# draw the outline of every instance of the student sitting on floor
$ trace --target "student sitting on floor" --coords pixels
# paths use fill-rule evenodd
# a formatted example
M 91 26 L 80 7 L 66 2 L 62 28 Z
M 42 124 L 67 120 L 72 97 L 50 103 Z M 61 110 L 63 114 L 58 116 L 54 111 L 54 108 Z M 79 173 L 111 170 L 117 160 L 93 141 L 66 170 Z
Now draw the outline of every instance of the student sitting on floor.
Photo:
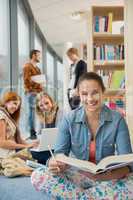
M 105 89 L 103 82 L 100 76 L 92 71 L 81 76 L 78 83 L 78 89 L 82 105 L 82 106 L 72 111 L 65 116 L 59 126 L 59 130 L 58 137 L 55 149 L 55 154 L 62 153 L 68 156 L 71 152 L 78 159 L 91 161 L 97 164 L 105 157 L 113 155 L 117 153 L 118 155 L 132 153 L 132 152 L 128 128 L 124 118 L 117 112 L 111 110 L 106 106 L 104 105 L 103 96 Z M 57 162 L 54 158 L 51 158 L 48 163 L 48 167 L 41 168 L 32 173 L 32 182 L 35 188 L 51 195 L 51 199 L 53 198 L 62 200 L 67 199 L 81 199 L 88 200 L 93 199 L 97 200 L 104 199 L 133 199 L 133 174 L 128 174 L 133 171 L 132 165 L 113 170 L 100 174 L 95 175 L 88 172 L 85 173 L 74 170 L 73 171 L 65 164 L 61 162 Z
M 29 144 L 24 140 L 21 137 L 20 132 L 18 128 L 18 123 L 20 115 L 21 102 L 21 98 L 14 92 L 6 92 L 3 97 L 0 108 L 0 172 L 6 176 L 12 177 L 13 176 L 23 175 L 27 175 L 31 174 L 31 168 L 27 167 L 24 160 L 27 158 L 27 159 L 31 159 L 32 158 L 30 152 L 26 151 L 26 149 L 24 148 L 36 147 L 38 144 L 37 140 Z M 16 151 L 21 149 L 21 151 L 16 152 Z
M 36 106 L 36 112 L 40 120 L 46 129 L 47 128 L 52 128 L 56 127 L 58 123 L 60 118 L 61 118 L 61 111 L 60 111 L 58 106 L 54 101 L 47 93 L 43 92 L 37 95 Z
M 58 106 L 54 101 L 47 93 L 43 92 L 41 92 L 41 93 L 37 95 L 36 104 L 36 110 L 37 116 L 38 116 L 43 128 L 53 128 L 57 127 L 57 125 L 59 121 L 61 118 L 62 112 L 60 111 Z M 42 164 L 46 164 L 46 162 L 49 158 L 50 156 L 50 152 L 46 150 L 44 151 L 37 152 L 35 151 L 31 151 L 32 155 L 34 159 L 38 160 L 38 162 Z M 47 138 L 46 139 L 47 141 Z

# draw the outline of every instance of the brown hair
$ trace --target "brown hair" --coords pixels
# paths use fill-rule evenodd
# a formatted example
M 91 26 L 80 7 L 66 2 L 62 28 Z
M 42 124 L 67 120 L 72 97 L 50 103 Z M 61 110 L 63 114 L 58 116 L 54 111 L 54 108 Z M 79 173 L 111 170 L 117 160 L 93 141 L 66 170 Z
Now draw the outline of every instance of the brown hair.
M 82 81 L 87 80 L 95 80 L 100 86 L 102 90 L 103 93 L 105 91 L 105 87 L 102 79 L 101 76 L 100 77 L 97 73 L 93 72 L 88 72 L 86 73 L 85 73 L 79 78 L 78 83 L 78 88 L 79 90 L 79 85 L 80 85 Z
M 35 54 L 40 53 L 40 50 L 32 49 L 30 52 L 30 59 L 32 59 L 33 55 L 37 55 Z
M 1 106 L 5 107 L 5 104 L 10 101 L 20 101 L 20 105 L 18 109 L 19 110 L 17 110 L 12 114 L 10 114 L 11 117 L 17 122 L 18 122 L 20 115 L 21 102 L 21 98 L 17 93 L 12 91 L 7 91 L 9 92 L 5 92 L 3 96 L 2 103 L 1 101 Z
M 78 51 L 79 50 L 75 48 L 71 48 L 69 49 L 68 49 L 66 53 L 68 56 L 72 54 L 77 54 L 75 55 L 79 56 Z

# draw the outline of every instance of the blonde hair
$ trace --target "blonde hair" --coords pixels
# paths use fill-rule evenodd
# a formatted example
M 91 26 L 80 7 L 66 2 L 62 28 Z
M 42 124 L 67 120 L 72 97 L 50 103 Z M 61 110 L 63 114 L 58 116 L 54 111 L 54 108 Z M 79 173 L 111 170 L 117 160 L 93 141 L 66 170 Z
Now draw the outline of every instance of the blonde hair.
M 71 48 L 67 50 L 66 54 L 69 56 L 69 55 L 74 54 L 78 56 L 79 56 L 78 49 L 76 48 Z
M 41 93 L 37 95 L 36 102 L 36 112 L 41 122 L 49 123 L 53 122 L 56 116 L 57 110 L 58 110 L 58 106 L 57 105 L 55 101 L 54 103 L 54 101 L 51 97 L 50 95 L 45 92 L 41 92 Z M 40 109 L 39 102 L 42 97 L 45 97 L 49 99 L 52 105 L 52 108 L 50 112 L 49 111 L 49 115 L 48 113 L 44 111 L 44 112 Z
M 45 97 L 49 99 L 52 105 L 53 106 L 55 102 L 53 100 L 50 95 L 45 92 L 42 92 L 38 94 L 36 100 L 36 112 L 39 116 L 43 118 L 43 114 L 39 106 L 39 102 L 42 97 Z

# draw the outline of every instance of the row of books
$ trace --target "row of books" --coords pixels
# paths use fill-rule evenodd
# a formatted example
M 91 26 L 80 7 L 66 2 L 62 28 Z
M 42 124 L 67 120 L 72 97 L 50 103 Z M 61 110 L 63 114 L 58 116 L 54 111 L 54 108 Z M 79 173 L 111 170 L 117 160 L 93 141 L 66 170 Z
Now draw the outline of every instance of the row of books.
M 115 70 L 117 71 L 105 70 L 98 70 L 97 73 L 102 77 L 105 87 L 108 88 L 116 90 L 121 89 L 125 89 L 125 75 L 124 71 L 119 71 Z
M 123 44 L 117 45 L 106 44 L 100 45 L 94 44 L 94 60 L 123 60 L 124 58 L 124 46 Z
M 94 16 L 94 24 L 93 22 L 94 26 L 93 28 L 94 32 L 108 32 L 112 33 L 112 27 L 113 13 L 111 12 L 107 15 L 109 16 Z
M 122 108 L 126 107 L 125 106 L 124 101 L 123 100 L 118 98 L 118 99 L 111 100 L 113 99 L 109 100 L 111 99 L 106 99 L 105 102 L 106 105 L 112 109 L 116 109 L 117 107 Z
M 111 99 L 107 98 L 106 100 L 105 98 L 105 103 L 110 109 L 118 111 L 124 118 L 126 115 L 125 106 L 125 102 L 121 99 L 118 98 L 117 100 L 115 97 L 114 101 L 111 97 Z

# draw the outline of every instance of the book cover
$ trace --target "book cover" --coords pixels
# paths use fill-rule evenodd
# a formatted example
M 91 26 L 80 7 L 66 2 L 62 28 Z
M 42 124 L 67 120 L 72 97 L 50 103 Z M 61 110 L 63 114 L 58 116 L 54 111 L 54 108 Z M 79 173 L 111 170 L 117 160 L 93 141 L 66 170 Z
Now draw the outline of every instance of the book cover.
M 112 25 L 113 17 L 113 13 L 110 12 L 108 15 L 108 32 L 111 33 L 112 33 Z
M 45 83 L 46 83 L 46 79 L 44 74 L 39 74 L 41 75 L 37 75 L 31 76 L 31 80 L 35 82 L 40 84 Z
M 120 168 L 122 167 L 131 165 L 133 162 L 133 153 L 130 154 L 118 155 L 109 156 L 105 158 L 102 159 L 97 165 L 89 161 L 81 160 L 74 158 L 65 156 L 64 154 L 57 154 L 55 157 L 56 160 L 78 168 L 81 170 L 95 174 L 97 174 L 105 172 L 108 170 L 117 169 L 115 168 Z
M 94 19 L 94 32 L 99 32 L 99 16 L 95 16 Z
M 115 89 L 120 89 L 121 87 L 122 80 L 123 80 L 125 76 L 124 71 L 114 71 L 112 77 L 111 81 L 110 88 Z

